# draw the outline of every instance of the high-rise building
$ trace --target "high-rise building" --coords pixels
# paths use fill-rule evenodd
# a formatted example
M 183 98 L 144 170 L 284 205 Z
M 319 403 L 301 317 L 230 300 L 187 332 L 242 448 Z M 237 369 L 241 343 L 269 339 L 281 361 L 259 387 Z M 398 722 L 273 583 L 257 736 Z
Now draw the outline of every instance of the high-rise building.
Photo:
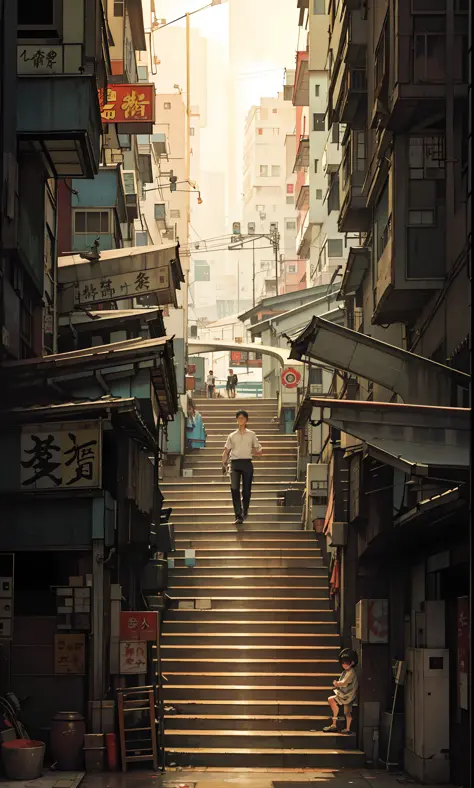
M 245 252 L 236 252 L 243 261 L 242 266 L 246 273 L 243 291 L 247 297 L 255 292 L 256 299 L 276 293 L 276 281 L 278 277 L 278 292 L 286 292 L 288 277 L 294 276 L 296 285 L 293 289 L 298 289 L 298 272 L 303 279 L 304 273 L 296 258 L 295 251 L 296 226 L 295 201 L 295 175 L 287 170 L 287 138 L 294 138 L 295 120 L 295 110 L 292 104 L 284 99 L 283 92 L 274 98 L 262 98 L 259 105 L 250 109 L 245 126 L 241 231 L 242 235 L 257 235 L 255 242 L 244 244 Z M 278 247 L 274 248 L 269 237 L 274 233 L 278 239 Z M 257 238 L 263 234 L 268 238 Z

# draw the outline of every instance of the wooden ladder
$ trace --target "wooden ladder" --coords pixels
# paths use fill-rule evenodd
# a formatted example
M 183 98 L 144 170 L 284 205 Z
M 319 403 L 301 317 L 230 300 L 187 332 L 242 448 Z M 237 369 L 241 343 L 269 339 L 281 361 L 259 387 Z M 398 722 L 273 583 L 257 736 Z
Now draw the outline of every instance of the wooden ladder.
M 117 689 L 119 729 L 120 735 L 122 771 L 127 772 L 127 764 L 134 762 L 153 761 L 153 769 L 158 771 L 158 755 L 156 729 L 156 709 L 154 688 L 150 686 Z

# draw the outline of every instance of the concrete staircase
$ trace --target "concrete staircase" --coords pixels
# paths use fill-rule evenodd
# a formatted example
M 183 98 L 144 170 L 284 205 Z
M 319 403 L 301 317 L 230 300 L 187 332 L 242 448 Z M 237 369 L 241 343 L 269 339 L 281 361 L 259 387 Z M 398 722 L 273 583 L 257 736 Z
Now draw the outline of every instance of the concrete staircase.
M 302 530 L 301 507 L 287 509 L 278 504 L 278 494 L 296 479 L 296 437 L 281 434 L 276 420 L 277 400 L 196 400 L 207 430 L 207 447 L 186 457 L 185 468 L 193 468 L 193 477 L 171 480 L 162 486 L 167 505 L 172 505 L 176 536 L 175 570 L 171 570 L 169 593 L 174 601 L 164 620 L 161 651 L 166 706 L 173 708 L 165 716 L 165 743 L 168 764 L 187 766 L 292 768 L 334 768 L 362 766 L 364 759 L 352 736 L 324 734 L 321 730 L 329 719 L 327 700 L 340 669 L 337 660 L 340 642 L 329 604 L 327 574 L 314 533 Z M 252 499 L 248 520 L 241 526 L 235 525 L 228 479 L 221 476 L 221 457 L 226 436 L 235 428 L 235 411 L 243 406 L 250 414 L 249 428 L 255 430 L 264 450 L 263 458 L 256 460 Z M 211 610 L 179 610 L 178 602 L 193 599 L 212 599 Z M 196 548 L 196 567 L 185 567 L 184 549 Z

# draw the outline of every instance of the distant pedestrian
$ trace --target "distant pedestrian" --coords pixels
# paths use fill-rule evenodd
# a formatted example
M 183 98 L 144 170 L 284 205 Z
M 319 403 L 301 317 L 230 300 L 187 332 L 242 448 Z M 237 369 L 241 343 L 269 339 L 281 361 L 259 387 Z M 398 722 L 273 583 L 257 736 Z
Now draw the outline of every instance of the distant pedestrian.
M 344 734 L 351 734 L 352 714 L 352 707 L 357 695 L 358 687 L 358 678 L 355 670 L 358 660 L 357 653 L 351 649 L 344 649 L 339 656 L 339 661 L 342 668 L 342 672 L 338 679 L 332 682 L 335 688 L 334 694 L 327 699 L 332 712 L 332 723 L 330 726 L 323 728 L 323 732 L 333 733 L 338 732 L 337 721 L 340 707 L 343 708 L 346 721 L 346 726 L 341 732 Z
M 236 374 L 234 374 L 233 370 L 229 368 L 229 374 L 227 378 L 226 389 L 228 399 L 229 398 L 235 398 L 236 394 L 236 389 L 238 382 L 238 378 Z
M 210 370 L 207 377 L 207 390 L 208 398 L 212 399 L 214 396 L 215 389 L 216 385 L 216 380 L 214 374 L 212 370 Z
M 247 428 L 249 417 L 245 410 L 239 410 L 236 414 L 238 429 L 230 434 L 227 439 L 222 457 L 222 463 L 225 468 L 230 460 L 231 491 L 235 515 L 235 524 L 241 524 L 247 518 L 250 504 L 253 475 L 253 465 L 252 458 L 255 456 L 262 457 L 263 451 L 255 433 Z M 241 480 L 242 482 L 242 499 L 241 496 Z
M 206 442 L 206 432 L 201 414 L 197 411 L 192 399 L 188 403 L 186 426 L 186 435 L 188 448 L 193 449 L 200 449 L 205 448 Z

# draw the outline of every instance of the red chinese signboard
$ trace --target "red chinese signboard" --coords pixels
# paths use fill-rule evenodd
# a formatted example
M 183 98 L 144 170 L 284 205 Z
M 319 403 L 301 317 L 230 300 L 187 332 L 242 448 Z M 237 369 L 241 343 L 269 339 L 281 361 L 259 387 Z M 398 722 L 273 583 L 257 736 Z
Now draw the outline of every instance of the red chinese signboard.
M 108 86 L 106 97 L 103 89 L 99 90 L 99 100 L 102 120 L 105 124 L 110 122 L 123 124 L 132 123 L 154 123 L 155 92 L 153 84 L 137 83 L 139 84 L 117 84 Z
M 151 641 L 156 642 L 158 630 L 158 613 L 146 611 L 128 611 L 120 613 L 120 640 L 126 642 L 135 640 L 140 641 Z

